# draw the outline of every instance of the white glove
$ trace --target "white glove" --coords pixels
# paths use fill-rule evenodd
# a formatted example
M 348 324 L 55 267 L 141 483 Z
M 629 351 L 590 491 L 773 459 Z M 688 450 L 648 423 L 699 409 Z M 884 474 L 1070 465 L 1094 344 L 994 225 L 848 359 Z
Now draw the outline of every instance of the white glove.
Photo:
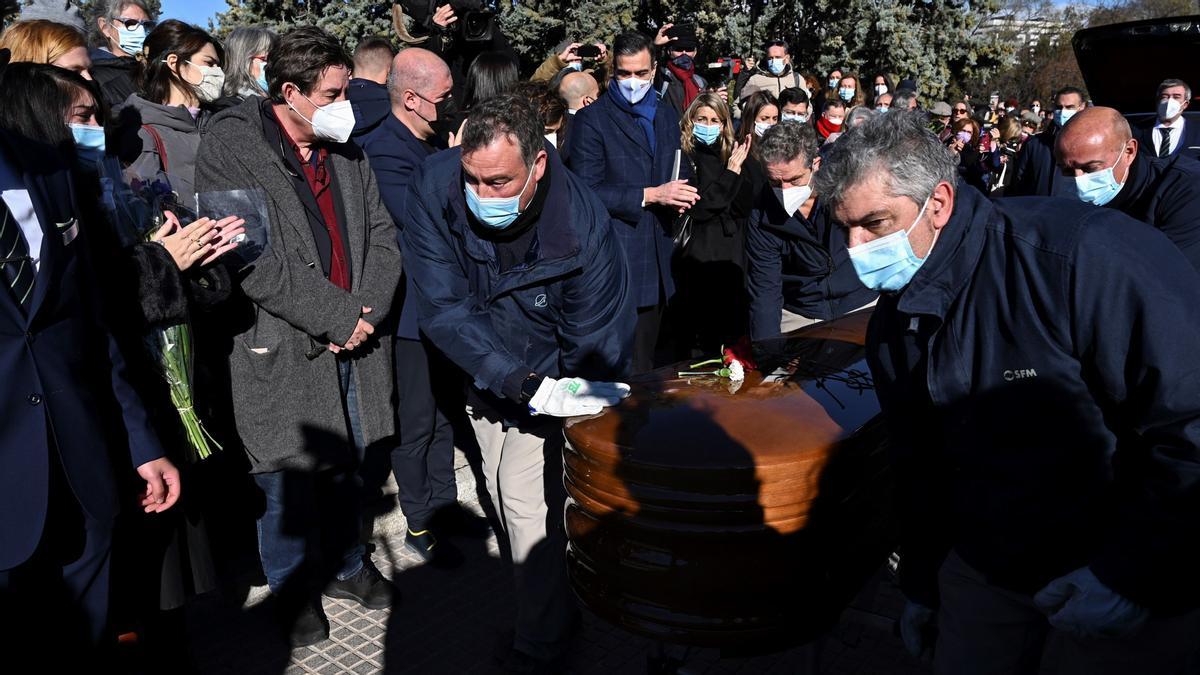
M 570 417 L 597 414 L 607 407 L 615 405 L 630 394 L 630 386 L 622 383 L 592 382 L 578 378 L 553 379 L 546 377 L 528 404 L 531 414 L 559 417 Z

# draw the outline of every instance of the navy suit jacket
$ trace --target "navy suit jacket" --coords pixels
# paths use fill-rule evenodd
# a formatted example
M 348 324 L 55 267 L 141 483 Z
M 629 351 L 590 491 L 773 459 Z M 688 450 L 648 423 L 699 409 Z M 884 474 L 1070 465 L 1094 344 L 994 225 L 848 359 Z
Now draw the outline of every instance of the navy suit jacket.
M 23 311 L 10 291 L 0 292 L 0 441 L 0 570 L 15 567 L 31 557 L 41 538 L 47 512 L 51 453 L 57 451 L 72 491 L 87 514 L 100 521 L 112 520 L 120 507 L 110 450 L 127 446 L 135 467 L 164 455 L 141 401 L 125 377 L 125 363 L 104 320 L 87 245 L 87 225 L 77 222 L 70 176 L 52 148 L 0 132 L 0 170 L 28 190 L 44 235 L 32 303 L 28 312 Z
M 681 136 L 679 116 L 668 102 L 659 101 L 654 122 L 656 138 L 655 151 L 651 154 L 642 129 L 630 115 L 615 105 L 606 91 L 597 101 L 576 113 L 569 140 L 569 166 L 600 198 L 615 222 L 614 227 L 627 258 L 636 305 L 640 308 L 658 305 L 662 298 L 669 298 L 675 291 L 670 269 L 673 247 L 671 232 L 677 213 L 665 207 L 641 207 L 644 188 L 669 183 Z M 690 164 L 682 161 L 680 179 L 687 179 L 691 176 Z
M 406 255 L 402 233 L 409 183 L 414 172 L 427 157 L 434 152 L 434 148 L 420 141 L 402 122 L 390 113 L 366 133 L 354 137 L 355 142 L 363 149 L 375 174 L 383 201 L 397 227 L 396 235 L 403 255 Z M 418 321 L 411 278 L 405 273 L 404 297 L 401 303 L 396 336 L 407 339 L 419 339 Z
M 1184 155 L 1194 160 L 1200 160 L 1200 119 L 1184 117 L 1183 122 L 1182 140 L 1168 157 Z M 1153 129 L 1159 123 L 1156 118 L 1147 123 L 1140 124 L 1133 129 L 1133 134 L 1139 143 L 1139 149 L 1151 157 L 1158 158 L 1158 149 L 1153 140 Z

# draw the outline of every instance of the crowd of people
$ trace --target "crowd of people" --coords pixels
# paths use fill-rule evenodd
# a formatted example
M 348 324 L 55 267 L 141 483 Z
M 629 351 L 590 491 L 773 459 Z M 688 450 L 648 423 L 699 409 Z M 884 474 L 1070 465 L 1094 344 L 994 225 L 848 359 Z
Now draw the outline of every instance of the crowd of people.
M 400 600 L 369 554 L 363 468 L 373 454 L 388 458 L 406 523 L 405 546 L 433 566 L 461 565 L 453 538 L 499 535 L 511 553 L 518 606 L 512 643 L 498 666 L 508 673 L 559 673 L 580 612 L 567 581 L 561 471 L 564 418 L 598 413 L 629 395 L 628 376 L 873 307 L 867 354 L 891 438 L 902 534 L 900 580 L 908 602 L 898 625 L 914 656 L 932 650 L 937 673 L 1036 673 L 1046 642 L 1066 641 L 1058 655 L 1071 672 L 1192 673 L 1200 591 L 1192 568 L 1200 533 L 1200 296 L 1200 132 L 1185 115 L 1193 92 L 1181 79 L 1138 83 L 1157 112 L 1139 125 L 1067 82 L 1048 100 L 931 101 L 915 80 L 839 67 L 825 76 L 798 71 L 788 39 L 770 39 L 738 74 L 704 70 L 701 39 L 686 25 L 619 34 L 609 43 L 563 42 L 527 79 L 498 27 L 466 40 L 452 5 L 395 4 L 395 36 L 362 36 L 352 54 L 322 28 L 235 26 L 223 42 L 199 27 L 155 15 L 145 0 L 103 0 L 87 19 L 68 3 L 34 3 L 0 34 L 0 271 L 10 291 L 0 292 L 0 645 L 41 658 L 40 644 L 81 666 L 110 657 L 118 633 L 136 634 L 151 663 L 187 652 L 183 606 L 219 586 L 233 554 L 212 531 L 253 521 L 258 560 L 285 638 L 295 647 L 329 639 L 322 595 L 382 610 Z M 494 523 L 459 505 L 454 473 L 455 421 L 474 432 Z

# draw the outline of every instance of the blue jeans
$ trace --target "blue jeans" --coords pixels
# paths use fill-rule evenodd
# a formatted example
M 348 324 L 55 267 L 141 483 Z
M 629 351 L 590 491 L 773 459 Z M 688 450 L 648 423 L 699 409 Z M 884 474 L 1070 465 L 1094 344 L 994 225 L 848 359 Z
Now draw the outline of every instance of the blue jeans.
M 364 565 L 365 546 L 360 539 L 361 515 L 361 482 L 357 472 L 364 450 L 352 363 L 348 360 L 338 360 L 339 374 L 348 429 L 352 440 L 354 462 L 323 471 L 284 471 L 255 474 L 254 479 L 265 498 L 265 509 L 257 522 L 260 559 L 270 590 L 277 595 L 286 589 L 298 592 L 319 590 L 330 577 L 344 580 L 358 573 Z

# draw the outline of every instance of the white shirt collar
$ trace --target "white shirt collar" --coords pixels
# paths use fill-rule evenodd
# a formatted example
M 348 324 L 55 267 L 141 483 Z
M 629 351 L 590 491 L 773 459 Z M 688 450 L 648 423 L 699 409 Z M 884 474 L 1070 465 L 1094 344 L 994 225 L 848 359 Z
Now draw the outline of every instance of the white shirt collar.
M 1176 129 L 1182 127 L 1184 122 L 1184 118 L 1182 114 L 1177 119 L 1172 122 L 1168 124 L 1163 122 L 1159 120 L 1155 127 L 1156 129 L 1167 128 Z

